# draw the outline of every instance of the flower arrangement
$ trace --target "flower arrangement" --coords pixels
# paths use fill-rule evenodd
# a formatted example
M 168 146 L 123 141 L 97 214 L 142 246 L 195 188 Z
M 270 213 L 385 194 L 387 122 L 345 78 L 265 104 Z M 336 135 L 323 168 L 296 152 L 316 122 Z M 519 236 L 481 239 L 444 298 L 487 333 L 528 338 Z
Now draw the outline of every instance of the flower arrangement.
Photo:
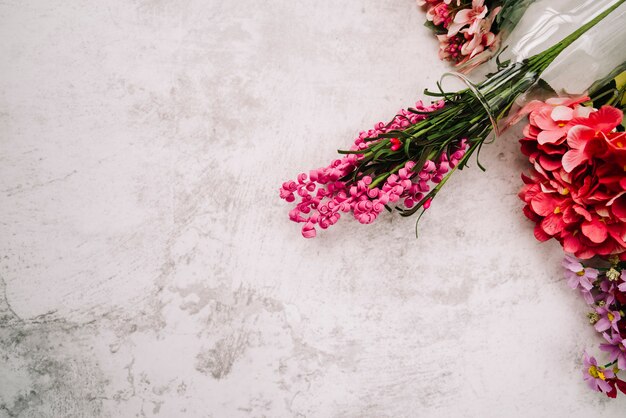
M 328 166 L 300 174 L 297 179 L 285 182 L 280 189 L 280 197 L 290 203 L 296 203 L 289 213 L 290 220 L 302 224 L 302 235 L 306 238 L 316 237 L 316 227 L 325 229 L 337 223 L 344 213 L 350 213 L 362 224 L 372 223 L 386 208 L 391 212 L 394 208 L 404 216 L 409 216 L 422 209 L 422 215 L 455 170 L 464 168 L 473 153 L 479 151 L 497 122 L 507 115 L 517 97 L 528 90 L 561 52 L 626 0 L 620 0 L 557 44 L 534 56 L 513 64 L 502 64 L 500 69 L 481 84 L 458 92 L 425 92 L 437 100 L 428 106 L 419 101 L 414 107 L 402 110 L 388 123 L 379 123 L 372 129 L 360 133 L 349 150 L 338 151 L 344 157 L 333 160 Z
M 573 289 L 577 289 L 592 310 L 588 315 L 589 321 L 605 340 L 599 349 L 606 352 L 610 362 L 601 367 L 595 358 L 584 353 L 583 378 L 591 388 L 615 399 L 619 390 L 626 394 L 626 381 L 619 379 L 619 373 L 626 371 L 626 139 L 623 111 L 626 103 L 626 62 L 612 74 L 592 87 L 588 96 L 571 98 L 553 98 L 543 101 L 532 101 L 521 111 L 528 114 L 528 123 L 524 129 L 524 137 L 520 140 L 522 152 L 532 165 L 530 175 L 521 175 L 525 185 L 518 196 L 525 202 L 524 214 L 535 223 L 534 235 L 539 241 L 558 240 L 567 254 L 563 262 L 565 281 Z
M 567 255 L 563 262 L 565 277 L 569 286 L 574 289 L 578 289 L 591 309 L 588 314 L 589 322 L 604 339 L 604 343 L 600 344 L 599 348 L 607 354 L 609 362 L 601 367 L 595 357 L 589 355 L 585 352 L 583 356 L 583 378 L 591 389 L 605 393 L 608 397 L 616 398 L 618 389 L 626 395 L 626 381 L 619 378 L 620 374 L 626 370 L 626 263 L 619 261 L 617 257 L 612 257 L 608 266 L 594 268 L 585 265 L 575 258 Z
M 439 42 L 439 58 L 448 61 L 457 66 L 462 66 L 472 59 L 480 60 L 485 59 L 498 49 L 504 36 L 509 33 L 518 22 L 526 9 L 535 0 L 417 0 L 417 4 L 426 10 L 426 26 L 430 28 L 436 36 Z M 483 53 L 488 56 L 483 57 Z

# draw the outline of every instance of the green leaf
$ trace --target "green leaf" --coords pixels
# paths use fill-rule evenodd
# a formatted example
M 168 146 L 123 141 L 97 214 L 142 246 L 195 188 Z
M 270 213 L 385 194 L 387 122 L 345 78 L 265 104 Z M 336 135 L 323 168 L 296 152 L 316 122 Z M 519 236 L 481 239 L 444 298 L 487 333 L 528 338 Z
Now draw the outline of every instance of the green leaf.
M 423 25 L 433 31 L 436 35 L 446 34 L 448 32 L 447 31 L 443 26 L 439 26 L 435 25 L 432 21 L 426 21 Z

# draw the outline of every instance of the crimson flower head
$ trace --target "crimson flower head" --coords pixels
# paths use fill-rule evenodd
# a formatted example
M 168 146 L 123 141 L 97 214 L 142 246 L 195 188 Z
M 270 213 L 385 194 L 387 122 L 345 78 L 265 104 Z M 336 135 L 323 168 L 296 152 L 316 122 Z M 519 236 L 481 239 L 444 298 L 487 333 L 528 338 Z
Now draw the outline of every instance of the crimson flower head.
M 622 110 L 607 105 L 598 110 L 583 110 L 579 100 L 561 101 L 533 102 L 529 117 L 530 124 L 524 130 L 525 138 L 521 140 L 523 153 L 528 156 L 533 168 L 529 175 L 521 176 L 525 184 L 519 195 L 525 203 L 524 214 L 535 223 L 535 237 L 542 242 L 553 238 L 560 242 L 565 251 L 583 259 L 601 256 L 617 255 L 626 260 L 626 139 L 623 133 L 614 131 L 623 120 Z
M 620 124 L 623 118 L 623 111 L 610 106 L 603 106 L 599 111 L 591 113 L 588 118 L 576 118 L 571 121 L 573 125 L 567 134 L 567 143 L 570 148 L 563 157 L 563 164 L 564 168 L 568 173 L 572 172 L 575 168 L 584 163 L 591 162 L 593 158 L 597 158 L 605 160 L 611 160 L 614 154 L 613 149 L 616 148 L 609 139 L 609 135 L 614 136 L 613 130 Z M 619 139 L 612 141 L 619 143 Z

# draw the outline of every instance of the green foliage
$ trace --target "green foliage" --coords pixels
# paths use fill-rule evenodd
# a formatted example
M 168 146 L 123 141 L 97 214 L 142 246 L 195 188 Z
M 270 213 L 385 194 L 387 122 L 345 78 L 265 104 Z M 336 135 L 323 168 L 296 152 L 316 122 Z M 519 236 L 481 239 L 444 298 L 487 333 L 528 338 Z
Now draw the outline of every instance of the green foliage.
M 494 2 L 494 4 L 490 9 L 494 7 L 501 6 L 502 8 L 500 12 L 496 17 L 494 24 L 494 33 L 505 30 L 503 31 L 510 33 L 514 27 L 519 23 L 527 8 L 536 0 L 502 0 Z
M 593 107 L 598 108 L 604 105 L 610 105 L 626 110 L 626 62 L 624 62 L 610 73 L 609 75 L 593 84 L 589 89 L 589 95 L 592 99 Z
M 435 25 L 432 21 L 425 20 L 427 21 L 424 24 L 424 26 L 432 30 L 436 35 L 440 35 L 445 34 L 447 33 L 447 29 L 446 29 L 442 26 Z

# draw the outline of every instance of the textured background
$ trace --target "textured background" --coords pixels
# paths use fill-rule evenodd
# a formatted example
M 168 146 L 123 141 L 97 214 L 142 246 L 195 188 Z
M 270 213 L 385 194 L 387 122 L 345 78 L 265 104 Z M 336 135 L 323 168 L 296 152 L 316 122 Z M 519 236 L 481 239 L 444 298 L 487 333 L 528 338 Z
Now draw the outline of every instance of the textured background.
M 435 58 L 435 41 L 428 36 L 413 0 L 233 1 L 226 2 L 193 0 L 27 1 L 0 1 L 0 305 L 0 416 L 19 417 L 262 417 L 459 417 L 619 416 L 626 408 L 626 397 L 612 402 L 587 390 L 581 379 L 581 354 L 601 342 L 586 323 L 584 303 L 561 281 L 559 245 L 535 243 L 516 196 L 523 164 L 513 132 L 485 150 L 481 158 L 489 170 L 484 174 L 474 166 L 452 179 L 422 221 L 420 240 L 414 240 L 414 220 L 385 215 L 368 228 L 348 219 L 313 240 L 301 239 L 298 226 L 287 221 L 288 206 L 276 197 L 279 184 L 301 171 L 326 164 L 337 147 L 348 145 L 356 133 L 417 99 L 447 68 Z

